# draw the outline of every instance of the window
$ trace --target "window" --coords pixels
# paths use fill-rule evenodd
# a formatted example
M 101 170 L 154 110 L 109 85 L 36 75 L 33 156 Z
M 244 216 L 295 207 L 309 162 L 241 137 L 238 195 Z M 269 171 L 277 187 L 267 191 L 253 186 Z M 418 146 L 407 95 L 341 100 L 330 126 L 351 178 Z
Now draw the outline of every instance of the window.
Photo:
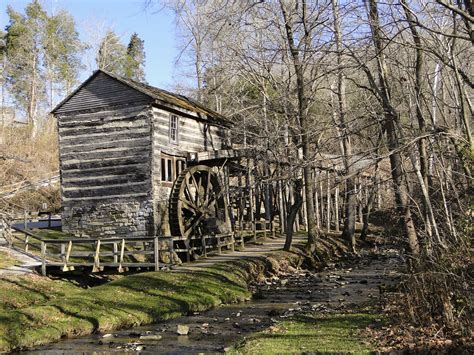
M 186 166 L 186 160 L 182 157 L 173 156 L 161 153 L 161 181 L 165 183 L 173 183 L 179 174 Z
M 179 120 L 178 116 L 174 115 L 170 115 L 170 125 L 169 123 L 170 128 L 169 132 L 170 142 L 174 143 L 178 143 L 179 125 Z

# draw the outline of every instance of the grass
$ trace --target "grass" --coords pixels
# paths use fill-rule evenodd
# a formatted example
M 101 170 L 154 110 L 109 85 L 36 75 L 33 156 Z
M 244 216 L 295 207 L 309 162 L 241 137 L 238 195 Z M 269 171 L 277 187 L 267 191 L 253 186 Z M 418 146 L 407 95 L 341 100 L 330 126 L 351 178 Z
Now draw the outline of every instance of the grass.
M 32 279 L 22 278 L 3 280 L 0 286 L 1 305 L 0 310 L 0 351 L 32 347 L 59 340 L 63 337 L 83 335 L 98 331 L 109 331 L 115 329 L 135 326 L 173 318 L 194 311 L 203 311 L 224 303 L 239 302 L 251 296 L 247 288 L 248 282 L 286 263 L 292 264 L 300 261 L 301 256 L 294 253 L 276 252 L 269 257 L 251 258 L 216 265 L 191 272 L 150 272 L 128 276 L 94 288 L 83 289 L 70 283 L 60 282 L 36 276 Z
M 263 354 L 288 353 L 340 353 L 369 353 L 375 350 L 371 344 L 362 336 L 361 331 L 374 322 L 381 315 L 371 314 L 317 314 L 296 317 L 290 320 L 279 323 L 261 332 L 253 334 L 234 347 L 230 352 L 250 354 L 254 353 Z
M 8 253 L 6 252 L 0 252 L 0 269 L 9 268 L 7 267 L 14 266 L 18 261 Z

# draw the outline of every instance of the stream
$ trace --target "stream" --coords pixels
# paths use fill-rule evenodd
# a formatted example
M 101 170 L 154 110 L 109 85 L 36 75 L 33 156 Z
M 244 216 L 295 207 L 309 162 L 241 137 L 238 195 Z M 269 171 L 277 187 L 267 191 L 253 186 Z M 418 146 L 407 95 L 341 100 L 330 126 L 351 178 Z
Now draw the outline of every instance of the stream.
M 155 324 L 116 331 L 109 334 L 96 334 L 84 337 L 68 339 L 36 349 L 21 352 L 27 354 L 65 354 L 69 353 L 96 354 L 141 352 L 139 353 L 209 353 L 222 352 L 245 336 L 268 327 L 276 322 L 299 313 L 318 312 L 354 312 L 379 302 L 381 290 L 396 283 L 400 277 L 398 272 L 401 262 L 396 251 L 388 249 L 376 255 L 362 254 L 362 258 L 353 261 L 331 264 L 320 272 L 299 270 L 291 274 L 275 276 L 256 286 L 256 292 L 252 300 L 245 303 L 226 305 L 201 313 L 195 313 Z M 189 330 L 188 335 L 178 335 L 178 327 L 182 334 Z

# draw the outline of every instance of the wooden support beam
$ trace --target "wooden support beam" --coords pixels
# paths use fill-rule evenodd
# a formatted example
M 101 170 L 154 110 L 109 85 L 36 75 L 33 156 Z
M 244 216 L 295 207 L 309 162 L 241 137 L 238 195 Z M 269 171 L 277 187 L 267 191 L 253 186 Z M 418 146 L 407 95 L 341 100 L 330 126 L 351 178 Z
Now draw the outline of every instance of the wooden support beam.
M 100 252 L 101 242 L 102 241 L 98 240 L 96 242 L 96 249 L 94 255 L 94 263 L 92 271 L 93 273 L 101 271 L 100 266 Z
M 122 239 L 121 242 L 120 252 L 119 261 L 118 272 L 121 273 L 124 271 L 123 266 L 124 257 L 125 245 L 125 239 Z
M 156 237 L 155 235 L 153 244 L 154 248 L 154 267 L 155 271 L 158 271 L 159 269 L 159 239 L 157 235 Z M 116 244 L 117 243 L 114 243 L 114 261 L 116 256 L 115 254 Z
M 114 242 L 113 245 L 113 255 L 114 253 L 113 257 L 114 263 L 118 263 L 118 247 L 117 242 Z
M 65 257 L 64 261 L 63 272 L 72 270 L 68 265 L 70 257 L 72 250 L 72 241 L 69 241 Z
M 41 241 L 41 258 L 42 262 L 41 271 L 43 276 L 46 276 L 46 256 L 47 244 L 43 241 Z

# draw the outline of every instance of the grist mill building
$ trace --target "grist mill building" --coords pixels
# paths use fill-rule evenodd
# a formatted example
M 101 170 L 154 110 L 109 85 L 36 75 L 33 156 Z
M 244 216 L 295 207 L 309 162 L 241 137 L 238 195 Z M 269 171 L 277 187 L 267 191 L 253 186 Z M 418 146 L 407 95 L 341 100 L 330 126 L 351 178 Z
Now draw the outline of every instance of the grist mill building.
M 155 88 L 151 86 L 98 70 L 55 108 L 52 112 L 56 118 L 58 130 L 62 202 L 62 216 L 63 230 L 77 236 L 106 237 L 167 235 L 171 233 L 168 215 L 170 196 L 175 179 L 186 166 L 204 156 L 213 159 L 231 148 L 229 134 L 230 123 L 219 114 L 186 97 Z

